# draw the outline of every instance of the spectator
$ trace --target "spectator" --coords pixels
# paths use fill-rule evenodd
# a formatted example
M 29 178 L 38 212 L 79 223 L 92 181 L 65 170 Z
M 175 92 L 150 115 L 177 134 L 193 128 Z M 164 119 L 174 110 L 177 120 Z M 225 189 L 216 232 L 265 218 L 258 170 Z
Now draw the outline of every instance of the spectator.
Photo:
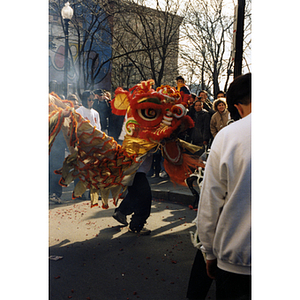
M 209 123 L 210 123 L 212 115 L 215 113 L 215 110 L 213 110 L 212 104 L 210 100 L 208 99 L 208 95 L 207 91 L 203 90 L 199 92 L 198 97 L 203 104 L 203 109 L 207 111 L 209 114 Z M 213 140 L 213 137 L 210 131 L 209 130 L 209 136 L 210 134 L 209 140 L 208 147 L 209 149 Z
M 77 109 L 76 110 L 81 116 L 87 120 L 89 120 L 91 125 L 96 127 L 97 129 L 101 131 L 100 119 L 99 114 L 96 110 L 93 109 L 94 99 L 95 101 L 95 95 L 92 91 L 88 90 L 85 90 L 82 94 L 81 101 L 82 99 L 82 106 L 81 106 Z M 74 180 L 74 184 L 76 187 L 76 185 L 79 181 L 78 177 Z M 80 198 L 84 200 L 86 200 L 84 193 Z
M 184 78 L 182 76 L 178 76 L 177 78 L 176 76 L 177 91 L 182 92 L 185 94 L 191 94 L 190 90 L 189 90 L 188 86 L 186 86 Z
M 176 90 L 180 92 L 183 102 L 188 103 L 186 104 L 190 105 L 192 100 L 190 95 L 191 93 L 188 87 L 185 83 L 185 81 L 183 77 L 182 76 L 178 76 L 177 78 L 176 76 L 176 83 L 177 85 Z
M 59 170 L 63 164 L 65 157 L 65 153 L 67 146 L 62 131 L 60 131 L 55 140 L 52 146 L 51 151 L 49 155 L 49 200 L 56 203 L 61 203 L 62 190 L 62 186 L 59 183 L 61 176 L 54 173 L 55 170 Z
M 222 128 L 224 128 L 225 127 L 230 119 L 230 114 L 228 110 L 227 111 L 227 106 L 226 99 L 224 98 L 218 98 L 220 99 L 216 99 L 213 103 L 213 107 L 216 112 L 212 117 L 210 123 L 210 130 L 213 137 L 214 139 L 216 135 Z
M 226 96 L 225 92 L 223 91 L 219 91 L 217 94 L 217 99 L 221 98 L 225 98 Z
M 190 102 L 191 100 L 190 105 L 192 105 L 197 99 L 197 95 L 195 93 L 191 93 L 191 97 Z
M 203 90 L 201 91 L 200 91 L 198 95 L 198 99 L 203 103 L 203 109 L 205 109 L 210 115 L 211 116 L 216 112 L 213 110 L 211 101 L 208 99 L 208 95 L 207 91 Z
M 202 250 L 206 257 L 206 268 L 208 276 L 216 280 L 216 299 L 251 299 L 251 171 L 251 73 L 238 77 L 232 82 L 227 93 L 227 100 L 230 113 L 230 107 L 236 107 L 242 119 L 235 122 L 219 132 L 212 146 L 206 166 L 199 204 L 197 219 L 197 228 Z
M 111 99 L 111 93 L 107 91 L 104 93 L 104 95 L 109 103 L 110 103 Z
M 164 156 L 163 158 L 161 149 L 158 149 L 154 152 L 153 157 L 152 164 L 150 172 L 149 171 L 151 177 L 154 178 L 154 177 L 167 178 L 168 176 L 164 168 Z
M 108 131 L 108 135 L 114 138 L 115 141 L 121 144 L 122 144 L 124 139 L 125 133 L 125 123 L 124 125 L 125 119 L 125 115 L 117 115 L 113 113 L 111 113 L 109 126 Z
M 197 152 L 196 155 L 202 156 L 201 155 L 205 150 L 203 145 L 207 145 L 209 141 L 210 135 L 210 130 L 209 128 L 210 124 L 210 120 L 209 115 L 207 111 L 203 110 L 203 105 L 202 101 L 198 100 L 196 100 L 188 114 L 194 121 L 195 122 L 195 126 L 189 130 L 189 140 L 192 144 L 200 146 L 203 146 L 203 149 Z
M 49 166 L 49 201 L 56 203 L 61 203 L 62 190 L 62 186 L 59 183 L 59 181 L 61 177 L 62 176 L 54 173 L 55 170 L 59 170 L 63 164 L 65 158 L 67 146 L 62 130 L 61 130 L 56 137 L 52 145 L 51 150 L 49 154 L 48 160 Z M 62 97 L 61 95 L 60 99 L 64 99 L 63 95 Z
M 92 108 L 94 103 L 95 97 L 94 93 L 89 90 L 85 90 L 87 91 L 84 91 L 81 98 L 82 102 L 82 106 L 75 110 L 84 118 L 90 121 L 91 125 L 96 126 L 97 129 L 101 131 L 100 118 L 98 112 Z
M 78 99 L 76 95 L 74 94 L 69 94 L 67 98 L 67 100 L 72 101 L 72 102 L 74 106 L 75 110 L 80 107 Z
M 101 89 L 98 89 L 94 91 L 95 97 L 96 95 L 96 100 L 94 103 L 93 108 L 99 113 L 101 126 L 101 130 L 107 134 L 108 134 L 109 125 L 110 121 L 111 113 L 111 109 L 109 99 L 107 96 L 107 92 L 106 92 Z

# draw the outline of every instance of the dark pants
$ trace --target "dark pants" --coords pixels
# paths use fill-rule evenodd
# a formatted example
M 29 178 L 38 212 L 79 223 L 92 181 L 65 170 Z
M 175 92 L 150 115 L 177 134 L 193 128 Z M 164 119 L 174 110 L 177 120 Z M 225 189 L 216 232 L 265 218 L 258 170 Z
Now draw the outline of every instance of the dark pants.
M 197 251 L 192 268 L 190 276 L 187 294 L 187 298 L 190 299 L 205 300 L 210 287 L 213 280 L 212 279 L 208 277 L 206 270 L 206 264 L 202 253 L 201 250 L 197 250 Z
M 62 193 L 62 187 L 59 183 L 59 181 L 61 177 L 61 175 L 56 175 L 53 171 L 60 169 L 63 165 L 63 164 L 65 157 L 65 153 L 66 143 L 62 132 L 59 132 L 52 146 L 51 151 L 49 155 L 49 195 L 53 194 L 54 193 L 59 197 L 61 197 Z
M 112 136 L 118 143 L 118 139 L 121 133 L 124 120 L 125 116 L 120 116 L 112 114 L 110 118 L 110 122 L 108 130 L 108 134 L 111 138 Z
M 233 273 L 218 269 L 216 276 L 216 299 L 219 300 L 227 299 L 228 300 L 251 300 L 251 275 L 244 275 Z
M 147 219 L 150 215 L 151 207 L 152 195 L 150 186 L 145 173 L 137 172 L 133 181 L 133 185 L 128 187 L 128 192 L 124 199 L 119 206 L 115 211 L 120 211 L 122 214 L 127 215 L 134 213 L 131 219 L 130 225 L 129 226 L 131 230 L 136 231 L 140 231 L 143 227 Z
M 251 300 L 251 275 L 243 275 L 227 272 L 218 268 L 216 276 L 216 300 Z M 191 300 L 205 300 L 208 292 L 212 283 L 212 279 L 208 277 L 206 270 L 206 265 L 201 251 L 197 250 L 196 256 L 193 265 L 190 276 L 187 294 L 187 298 Z

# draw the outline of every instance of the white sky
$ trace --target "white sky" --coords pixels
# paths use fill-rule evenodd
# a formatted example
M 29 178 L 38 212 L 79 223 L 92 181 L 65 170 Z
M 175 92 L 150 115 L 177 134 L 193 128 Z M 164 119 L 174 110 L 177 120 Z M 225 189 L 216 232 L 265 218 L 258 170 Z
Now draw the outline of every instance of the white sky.
M 239 0 L 223 0 L 223 11 L 224 15 L 230 15 L 230 14 L 234 15 L 234 8 L 238 1 Z M 184 8 L 186 4 L 190 4 L 197 1 L 191 0 L 180 0 L 181 8 L 184 13 Z M 156 7 L 156 0 L 145 0 L 146 5 L 150 7 L 155 9 Z M 220 78 L 220 89 L 223 90 L 224 88 L 225 83 L 226 79 L 226 75 L 225 75 L 221 77 Z M 250 53 L 248 50 L 247 57 L 247 61 L 251 69 L 251 58 Z M 164 8 L 165 2 L 166 1 L 163 0 L 159 1 L 162 11 Z M 231 51 L 231 46 L 228 45 L 228 51 Z M 184 70 L 178 70 L 183 73 L 181 74 L 184 75 Z M 245 69 L 244 72 L 248 72 L 248 69 Z M 186 41 L 183 41 L 183 44 L 186 44 Z M 228 57 L 230 54 L 229 52 L 226 56 Z M 213 0 L 207 0 L 209 2 Z M 193 81 L 196 81 L 195 77 Z M 176 3 L 176 0 L 172 0 L 175 1 Z
M 237 0 L 223 0 L 223 2 L 226 8 L 231 9 L 237 4 Z M 145 0 L 146 5 L 150 7 L 155 8 L 156 6 L 156 0 Z M 184 7 L 186 3 L 192 3 L 195 1 L 193 0 L 180 0 L 181 6 Z M 159 2 L 162 8 L 165 2 L 164 0 L 160 0 Z M 211 0 L 206 0 L 209 1 Z

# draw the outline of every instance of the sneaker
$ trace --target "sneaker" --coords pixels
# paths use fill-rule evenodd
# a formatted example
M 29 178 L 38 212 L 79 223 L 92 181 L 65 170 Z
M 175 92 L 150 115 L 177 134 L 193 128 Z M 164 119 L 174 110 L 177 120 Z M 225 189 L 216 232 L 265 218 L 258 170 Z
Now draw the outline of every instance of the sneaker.
M 165 171 L 163 171 L 159 173 L 159 177 L 162 178 L 167 178 L 168 176 L 167 172 Z
M 139 235 L 137 236 L 142 235 L 142 236 L 149 235 L 150 235 L 151 232 L 152 231 L 144 227 L 139 231 L 135 230 L 134 230 L 129 227 L 128 230 L 130 232 Z
M 158 178 L 159 176 L 160 175 L 155 173 L 150 177 L 153 178 Z
M 60 198 L 54 193 L 49 197 L 49 199 L 50 201 L 56 203 L 61 204 L 62 202 Z
M 128 225 L 128 223 L 126 219 L 126 215 L 122 214 L 120 211 L 116 211 L 113 215 L 113 218 L 122 224 L 126 226 Z

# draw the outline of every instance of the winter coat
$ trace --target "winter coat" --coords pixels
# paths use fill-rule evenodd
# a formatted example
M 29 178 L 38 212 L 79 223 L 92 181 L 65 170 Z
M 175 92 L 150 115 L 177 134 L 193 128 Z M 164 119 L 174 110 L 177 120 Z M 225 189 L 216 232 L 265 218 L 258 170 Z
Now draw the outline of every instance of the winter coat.
M 111 109 L 109 101 L 105 100 L 100 101 L 96 100 L 94 103 L 93 108 L 99 113 L 101 126 L 103 132 L 104 130 L 107 134 L 107 130 L 108 130 L 110 123 L 109 125 L 111 114 Z
M 204 141 L 208 142 L 210 137 L 210 117 L 208 112 L 202 109 L 200 112 L 193 111 L 189 114 L 194 121 L 195 125 L 191 130 L 189 134 L 190 134 L 190 142 L 195 145 L 202 146 Z
M 211 134 L 212 134 L 214 138 L 218 132 L 227 125 L 227 121 L 228 122 L 230 118 L 230 114 L 228 110 L 226 108 L 225 111 L 223 113 L 217 112 L 212 116 L 210 123 L 210 128 Z
M 217 264 L 219 268 L 228 272 L 247 275 L 251 274 L 251 114 L 231 124 L 224 129 L 217 135 L 211 148 L 209 157 L 206 164 L 205 171 L 198 210 L 197 223 L 198 235 L 202 245 L 201 250 L 206 253 L 206 259 L 211 260 L 217 258 Z

